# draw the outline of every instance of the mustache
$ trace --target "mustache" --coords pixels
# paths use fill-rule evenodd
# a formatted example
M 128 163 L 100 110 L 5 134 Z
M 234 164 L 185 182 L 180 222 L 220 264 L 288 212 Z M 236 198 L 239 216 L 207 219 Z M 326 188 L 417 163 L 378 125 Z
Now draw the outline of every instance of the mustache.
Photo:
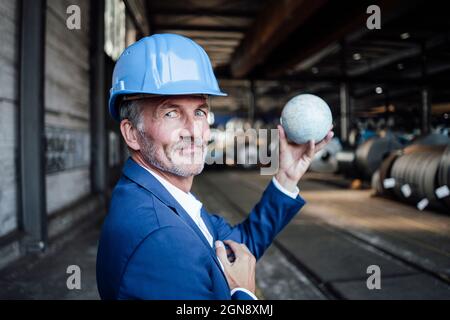
M 193 138 L 195 137 L 186 137 L 184 138 L 178 142 L 173 146 L 173 150 L 178 150 L 186 148 L 192 146 L 190 145 L 194 145 L 196 147 L 202 147 L 202 148 L 206 147 L 206 144 L 203 138 L 199 137 Z

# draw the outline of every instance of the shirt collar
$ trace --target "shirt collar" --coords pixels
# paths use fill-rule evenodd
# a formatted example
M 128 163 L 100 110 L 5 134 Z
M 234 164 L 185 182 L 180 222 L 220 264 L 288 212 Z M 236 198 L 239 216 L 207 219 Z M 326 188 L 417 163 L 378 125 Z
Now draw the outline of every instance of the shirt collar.
M 200 212 L 202 205 L 202 203 L 196 199 L 192 193 L 187 193 L 175 186 L 164 178 L 160 176 L 154 171 L 146 167 L 142 166 L 145 169 L 157 179 L 167 190 L 183 208 L 190 216 L 195 215 L 196 217 L 200 216 Z

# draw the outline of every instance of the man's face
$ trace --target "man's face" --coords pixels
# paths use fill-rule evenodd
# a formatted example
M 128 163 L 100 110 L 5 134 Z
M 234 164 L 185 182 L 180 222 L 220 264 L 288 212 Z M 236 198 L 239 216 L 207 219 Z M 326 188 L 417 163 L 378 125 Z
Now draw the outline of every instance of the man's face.
M 141 101 L 142 111 L 143 130 L 140 135 L 139 143 L 144 160 L 153 165 L 161 170 L 185 177 L 199 174 L 203 170 L 207 149 L 207 145 L 210 135 L 209 125 L 207 120 L 209 111 L 206 98 L 201 96 L 172 96 L 164 98 L 154 98 Z

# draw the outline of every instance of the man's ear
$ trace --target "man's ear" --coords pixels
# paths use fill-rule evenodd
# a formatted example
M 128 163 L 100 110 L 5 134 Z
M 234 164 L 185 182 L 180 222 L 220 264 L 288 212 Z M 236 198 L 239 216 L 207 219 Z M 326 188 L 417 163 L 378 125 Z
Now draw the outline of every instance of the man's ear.
M 128 146 L 130 148 L 135 151 L 136 151 L 140 150 L 140 146 L 138 140 L 138 134 L 137 130 L 128 119 L 125 119 L 121 121 L 120 125 L 120 129 L 125 142 Z

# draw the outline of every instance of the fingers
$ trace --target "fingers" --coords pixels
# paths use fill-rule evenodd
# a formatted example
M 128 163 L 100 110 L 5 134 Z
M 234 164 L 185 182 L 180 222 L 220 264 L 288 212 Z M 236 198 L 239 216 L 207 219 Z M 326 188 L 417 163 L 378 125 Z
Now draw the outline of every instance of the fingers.
M 277 125 L 277 127 L 279 131 L 280 149 L 280 151 L 284 150 L 286 147 L 288 143 L 286 135 L 284 129 L 281 125 Z
M 241 246 L 244 250 L 245 251 L 249 254 L 252 254 L 248 248 L 244 243 L 239 244 L 241 245 Z
M 277 125 L 277 127 L 279 131 L 280 138 L 286 139 L 286 135 L 284 129 L 281 125 Z
M 232 240 L 224 240 L 225 243 L 230 247 L 234 254 L 236 258 L 237 259 L 243 255 L 243 252 L 247 253 L 249 255 L 253 256 L 252 254 L 245 244 L 238 243 Z
M 219 260 L 222 263 L 226 279 L 230 288 L 232 289 L 237 288 L 244 288 L 252 292 L 255 292 L 255 272 L 256 260 L 245 245 L 231 240 L 224 240 L 223 243 L 220 241 L 216 241 L 216 249 Z M 232 263 L 228 262 L 225 253 L 225 245 L 229 247 L 236 257 L 235 261 Z
M 308 143 L 308 146 L 306 152 L 307 156 L 311 159 L 314 157 L 316 146 L 315 147 L 315 142 L 314 140 L 310 140 Z
M 215 244 L 216 250 L 216 254 L 222 264 L 230 264 L 229 259 L 228 261 L 226 250 L 224 245 L 222 241 L 216 241 Z
M 225 242 L 231 249 L 237 258 L 239 252 L 242 250 L 240 243 L 238 243 L 232 240 L 224 240 L 224 244 Z
M 316 145 L 316 152 L 322 149 L 331 141 L 334 136 L 334 132 L 333 131 L 329 131 L 327 135 L 320 143 Z

